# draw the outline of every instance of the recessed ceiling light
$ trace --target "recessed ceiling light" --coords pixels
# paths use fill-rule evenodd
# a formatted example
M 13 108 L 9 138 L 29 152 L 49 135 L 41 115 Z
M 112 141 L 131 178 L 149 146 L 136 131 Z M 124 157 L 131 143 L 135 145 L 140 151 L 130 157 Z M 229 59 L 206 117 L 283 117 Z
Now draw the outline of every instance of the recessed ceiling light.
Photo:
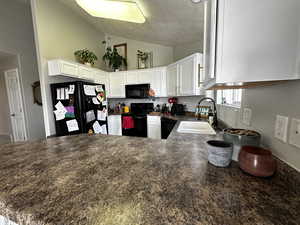
M 146 20 L 142 12 L 138 6 L 136 2 L 122 1 L 100 0 L 76 0 L 77 4 L 85 10 L 86 12 L 95 17 L 99 17 L 104 18 L 124 21 L 138 23 L 144 23 Z

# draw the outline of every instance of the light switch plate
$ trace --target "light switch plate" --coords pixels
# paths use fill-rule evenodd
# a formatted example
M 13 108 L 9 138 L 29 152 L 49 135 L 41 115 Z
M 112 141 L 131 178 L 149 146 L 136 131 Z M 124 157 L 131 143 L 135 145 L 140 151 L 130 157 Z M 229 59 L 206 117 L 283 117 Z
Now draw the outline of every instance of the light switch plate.
M 278 115 L 276 116 L 275 131 L 275 137 L 280 140 L 284 142 L 287 142 L 287 136 L 288 126 L 288 122 L 289 118 L 288 117 L 280 116 L 282 115 Z
M 290 134 L 289 141 L 290 144 L 295 146 L 299 148 L 300 148 L 300 121 L 299 119 L 295 119 L 293 118 L 291 122 Z
M 248 126 L 252 125 L 251 124 L 252 114 L 252 110 L 249 108 L 244 108 L 243 113 L 243 123 Z

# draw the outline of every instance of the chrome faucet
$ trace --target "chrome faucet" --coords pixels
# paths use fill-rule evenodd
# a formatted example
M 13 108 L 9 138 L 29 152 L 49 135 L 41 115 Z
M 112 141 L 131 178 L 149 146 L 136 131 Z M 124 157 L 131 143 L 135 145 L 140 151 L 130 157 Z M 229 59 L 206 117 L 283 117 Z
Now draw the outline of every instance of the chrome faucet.
M 206 97 L 202 98 L 199 102 L 198 104 L 199 108 L 201 104 L 203 101 L 209 101 L 213 103 L 213 108 L 214 106 L 213 113 L 213 121 L 212 126 L 216 128 L 218 127 L 218 123 L 217 112 L 216 104 L 215 100 L 209 97 Z

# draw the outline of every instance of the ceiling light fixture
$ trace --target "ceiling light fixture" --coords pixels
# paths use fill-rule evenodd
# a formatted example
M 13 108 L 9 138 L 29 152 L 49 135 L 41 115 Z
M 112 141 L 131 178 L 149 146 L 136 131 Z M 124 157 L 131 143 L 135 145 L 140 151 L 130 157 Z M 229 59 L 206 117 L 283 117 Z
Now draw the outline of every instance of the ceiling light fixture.
M 142 12 L 138 6 L 136 2 L 122 1 L 100 0 L 76 0 L 77 4 L 85 10 L 86 12 L 95 17 L 99 17 L 104 18 L 124 21 L 138 23 L 144 23 L 146 20 Z
M 197 3 L 204 2 L 206 0 L 192 0 L 193 3 Z

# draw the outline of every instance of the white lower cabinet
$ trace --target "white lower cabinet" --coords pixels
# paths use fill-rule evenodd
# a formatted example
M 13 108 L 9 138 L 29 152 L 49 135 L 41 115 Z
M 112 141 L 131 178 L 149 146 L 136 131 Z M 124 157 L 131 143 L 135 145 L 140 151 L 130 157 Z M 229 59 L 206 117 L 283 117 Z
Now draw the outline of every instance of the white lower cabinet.
M 159 116 L 149 116 L 148 114 L 147 119 L 147 130 L 148 138 L 157 139 L 161 139 L 161 117 Z
M 109 115 L 108 118 L 108 134 L 111 135 L 117 135 L 122 136 L 122 126 L 121 115 Z

